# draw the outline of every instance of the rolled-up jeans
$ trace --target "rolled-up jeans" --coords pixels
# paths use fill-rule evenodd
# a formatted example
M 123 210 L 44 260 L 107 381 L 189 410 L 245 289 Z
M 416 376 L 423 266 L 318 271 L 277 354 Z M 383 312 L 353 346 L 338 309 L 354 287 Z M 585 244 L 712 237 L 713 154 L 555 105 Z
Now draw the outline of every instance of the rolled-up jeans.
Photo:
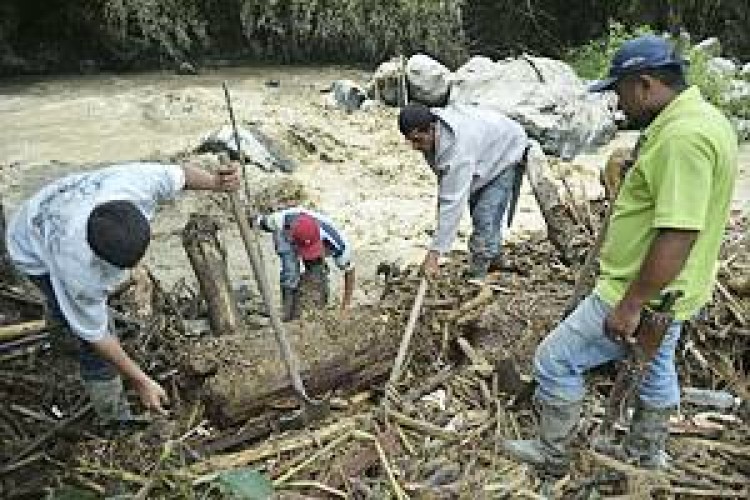
M 542 341 L 536 350 L 534 361 L 535 378 L 538 384 L 536 397 L 546 402 L 576 402 L 582 400 L 585 394 L 584 373 L 590 369 L 610 361 L 624 358 L 628 352 L 624 346 L 608 337 L 604 330 L 605 319 L 612 308 L 592 293 Z M 660 409 L 679 406 L 680 397 L 678 377 L 675 364 L 675 351 L 683 322 L 675 321 L 669 327 L 657 353 L 649 365 L 639 388 L 639 395 L 642 402 L 650 407 Z
M 84 381 L 95 381 L 110 380 L 119 375 L 118 371 L 110 362 L 103 358 L 95 351 L 90 343 L 82 339 L 73 333 L 61 310 L 57 300 L 48 274 L 40 276 L 29 276 L 30 280 L 39 288 L 45 297 L 46 307 L 46 313 L 49 321 L 63 325 L 65 327 L 62 335 L 74 335 L 78 343 L 78 354 L 79 366 L 81 377 Z
M 488 265 L 499 253 L 502 241 L 504 216 L 512 191 L 513 185 L 517 175 L 521 175 L 520 170 L 516 164 L 508 167 L 486 185 L 470 195 L 469 206 L 473 229 L 468 242 L 468 247 L 472 261 L 478 264 Z

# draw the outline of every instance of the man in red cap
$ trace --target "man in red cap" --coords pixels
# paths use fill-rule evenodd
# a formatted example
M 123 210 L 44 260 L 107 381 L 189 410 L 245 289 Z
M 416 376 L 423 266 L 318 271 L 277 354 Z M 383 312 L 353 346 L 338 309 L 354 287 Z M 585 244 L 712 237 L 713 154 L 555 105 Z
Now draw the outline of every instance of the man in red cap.
M 344 289 L 341 308 L 346 309 L 350 304 L 354 289 L 355 279 L 352 246 L 329 218 L 321 214 L 299 207 L 294 207 L 275 212 L 271 214 L 258 216 L 251 221 L 257 227 L 273 234 L 275 247 L 281 261 L 280 279 L 283 319 L 287 321 L 299 318 L 300 313 L 299 294 L 299 287 L 301 276 L 301 261 L 304 268 L 320 286 L 322 304 L 328 301 L 328 267 L 324 259 L 330 256 L 338 268 L 344 272 Z

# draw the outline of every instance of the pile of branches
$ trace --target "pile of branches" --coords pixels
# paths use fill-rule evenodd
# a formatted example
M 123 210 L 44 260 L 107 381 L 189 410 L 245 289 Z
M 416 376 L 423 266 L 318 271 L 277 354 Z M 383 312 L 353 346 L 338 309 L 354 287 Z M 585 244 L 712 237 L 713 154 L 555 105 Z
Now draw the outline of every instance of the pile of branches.
M 201 313 L 201 297 L 182 282 L 166 292 L 151 275 L 156 287 L 152 311 L 125 341 L 129 351 L 168 387 L 173 401 L 171 418 L 156 421 L 144 430 L 100 429 L 91 423 L 89 408 L 75 379 L 73 363 L 38 344 L 35 350 L 5 354 L 1 381 L 0 430 L 3 441 L 0 492 L 4 498 L 18 498 L 64 487 L 83 494 L 135 493 L 137 498 L 216 498 L 248 491 L 292 491 L 324 498 L 475 498 L 519 495 L 527 497 L 584 498 L 603 494 L 658 495 L 713 498 L 747 497 L 750 456 L 750 427 L 744 411 L 706 412 L 700 407 L 685 405 L 681 418 L 671 421 L 673 466 L 663 472 L 646 471 L 589 450 L 588 438 L 600 422 L 612 375 L 603 370 L 592 375 L 574 464 L 568 476 L 555 481 L 504 457 L 500 449 L 501 440 L 533 437 L 536 416 L 529 402 L 530 361 L 537 343 L 558 323 L 574 285 L 577 269 L 563 264 L 556 249 L 541 235 L 506 245 L 506 257 L 485 286 L 470 285 L 461 277 L 465 256 L 456 253 L 428 289 L 411 349 L 402 378 L 385 395 L 383 384 L 352 394 L 344 390 L 327 396 L 334 411 L 325 419 L 296 430 L 269 429 L 270 435 L 251 432 L 258 419 L 237 427 L 220 428 L 207 417 L 200 400 L 191 400 L 179 390 L 180 376 L 174 363 L 176 347 L 190 342 L 185 324 Z M 744 399 L 748 385 L 745 299 L 725 279 L 744 266 L 736 237 L 730 235 L 723 259 L 726 270 L 705 318 L 693 322 L 680 346 L 680 368 L 685 384 L 709 388 L 728 389 Z M 392 315 L 396 324 L 405 324 L 420 280 L 413 268 L 392 275 L 380 302 L 380 313 Z M 132 307 L 123 300 L 121 320 L 135 321 Z

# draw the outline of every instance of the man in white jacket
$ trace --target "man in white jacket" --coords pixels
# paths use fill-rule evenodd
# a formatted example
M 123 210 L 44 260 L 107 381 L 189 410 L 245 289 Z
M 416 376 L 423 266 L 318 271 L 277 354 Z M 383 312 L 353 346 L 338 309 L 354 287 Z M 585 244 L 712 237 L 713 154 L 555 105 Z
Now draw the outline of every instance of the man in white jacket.
M 124 351 L 110 326 L 107 305 L 108 295 L 128 277 L 128 270 L 135 267 L 144 254 L 151 238 L 150 223 L 159 202 L 175 198 L 183 189 L 225 191 L 236 189 L 240 184 L 235 165 L 213 174 L 191 165 L 165 165 L 153 163 L 132 163 L 66 176 L 46 186 L 21 205 L 8 226 L 6 238 L 8 251 L 13 264 L 39 287 L 46 297 L 48 320 L 59 325 L 64 332 L 73 334 L 80 340 L 79 361 L 81 377 L 98 417 L 104 424 L 130 420 L 131 414 L 123 390 L 121 374 L 134 385 L 145 407 L 163 413 L 167 395 L 163 388 L 143 371 Z
M 472 106 L 453 105 L 442 109 L 430 109 L 421 105 L 409 105 L 402 109 L 398 118 L 400 131 L 411 143 L 413 148 L 422 152 L 428 164 L 438 177 L 438 219 L 436 232 L 423 264 L 424 271 L 429 277 L 437 273 L 439 257 L 450 250 L 457 233 L 461 217 L 467 204 L 471 214 L 473 229 L 469 242 L 470 264 L 467 276 L 471 278 L 484 279 L 491 262 L 499 255 L 502 238 L 502 222 L 514 183 L 522 173 L 521 167 L 528 145 L 528 138 L 521 125 L 500 113 Z

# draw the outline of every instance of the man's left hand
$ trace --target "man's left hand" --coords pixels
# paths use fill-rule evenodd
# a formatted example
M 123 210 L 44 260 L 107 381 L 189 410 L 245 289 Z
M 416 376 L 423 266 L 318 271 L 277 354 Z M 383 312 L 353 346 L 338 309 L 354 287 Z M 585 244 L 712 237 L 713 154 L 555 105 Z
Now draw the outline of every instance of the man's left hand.
M 239 162 L 233 162 L 228 165 L 224 165 L 219 168 L 214 176 L 215 180 L 214 187 L 214 191 L 232 191 L 236 190 L 240 187 Z
M 624 340 L 627 343 L 631 343 L 640 322 L 641 316 L 641 306 L 636 307 L 621 301 L 612 310 L 607 316 L 604 325 L 605 331 L 611 338 Z

